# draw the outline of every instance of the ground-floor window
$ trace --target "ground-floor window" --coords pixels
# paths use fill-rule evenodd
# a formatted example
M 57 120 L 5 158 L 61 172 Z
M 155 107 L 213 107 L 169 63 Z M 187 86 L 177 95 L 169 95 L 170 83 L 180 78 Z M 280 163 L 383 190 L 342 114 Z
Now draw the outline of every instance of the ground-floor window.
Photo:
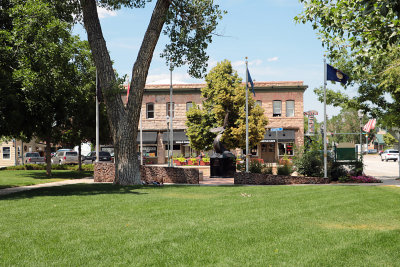
M 293 144 L 294 143 L 278 143 L 279 155 L 280 156 L 287 155 L 292 156 L 294 155 Z
M 179 144 L 174 144 L 172 147 L 173 153 L 172 153 L 174 157 L 179 156 L 182 154 L 181 149 L 181 145 Z M 168 157 L 168 144 L 166 144 L 164 150 L 165 148 L 165 157 Z
M 10 147 L 3 147 L 3 152 L 2 150 L 3 158 L 4 159 L 10 159 Z
M 143 146 L 143 156 L 146 157 L 157 157 L 157 146 Z
M 248 149 L 251 151 L 249 151 L 252 156 L 258 156 L 258 150 L 257 145 Z M 243 155 L 246 155 L 246 149 L 243 149 Z

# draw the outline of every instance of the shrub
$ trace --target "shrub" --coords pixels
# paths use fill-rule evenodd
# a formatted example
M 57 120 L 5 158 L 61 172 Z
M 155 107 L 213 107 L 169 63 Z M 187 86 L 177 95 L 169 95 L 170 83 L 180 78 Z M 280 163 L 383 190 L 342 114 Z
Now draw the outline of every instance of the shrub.
M 273 174 L 272 167 L 273 166 L 269 166 L 265 164 L 264 165 L 261 171 L 262 174 Z
M 280 175 L 290 175 L 292 172 L 292 166 L 289 164 L 284 164 L 286 165 L 282 165 L 278 166 L 277 170 L 277 174 Z
M 262 173 L 262 169 L 264 168 L 264 164 L 263 164 L 258 161 L 250 161 L 249 164 L 249 172 L 252 173 Z M 242 171 L 242 172 L 246 171 L 246 162 L 242 162 L 244 163 L 238 163 L 237 166 L 237 170 Z
M 246 170 L 246 166 L 244 161 L 243 163 L 237 163 L 237 167 L 236 165 L 238 171 L 240 171 L 244 172 Z
M 252 173 L 261 173 L 263 168 L 263 164 L 261 162 L 257 161 L 250 161 L 249 164 L 249 172 Z
M 351 169 L 350 173 L 355 176 L 360 176 L 364 173 L 363 172 L 364 165 L 362 160 L 358 160 L 360 161 L 356 161 L 353 168 Z
M 311 150 L 305 150 L 302 154 L 298 156 L 294 159 L 294 163 L 299 173 L 306 176 L 317 177 L 322 177 L 323 175 L 323 160 L 319 151 Z
M 343 165 L 342 165 L 337 162 L 332 162 L 330 165 L 330 170 L 329 175 L 331 180 L 334 181 L 339 181 L 337 180 L 341 177 L 346 177 L 348 176 L 348 172 Z

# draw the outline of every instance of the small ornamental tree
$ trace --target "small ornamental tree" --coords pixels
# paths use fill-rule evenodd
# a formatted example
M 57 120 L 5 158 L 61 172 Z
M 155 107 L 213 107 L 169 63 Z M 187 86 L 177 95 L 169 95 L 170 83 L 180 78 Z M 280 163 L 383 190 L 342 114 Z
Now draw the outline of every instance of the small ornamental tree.
M 206 77 L 207 86 L 202 89 L 202 97 L 205 99 L 202 104 L 202 108 L 194 105 L 187 113 L 187 133 L 192 147 L 199 150 L 210 150 L 216 133 L 209 132 L 212 128 L 226 126 L 221 140 L 227 149 L 239 148 L 245 148 L 246 142 L 245 102 L 245 88 L 236 71 L 233 70 L 230 61 L 225 60 L 212 69 Z M 255 105 L 255 101 L 249 92 L 249 145 L 253 146 L 260 142 L 264 136 L 265 132 L 265 127 L 268 122 L 261 107 Z

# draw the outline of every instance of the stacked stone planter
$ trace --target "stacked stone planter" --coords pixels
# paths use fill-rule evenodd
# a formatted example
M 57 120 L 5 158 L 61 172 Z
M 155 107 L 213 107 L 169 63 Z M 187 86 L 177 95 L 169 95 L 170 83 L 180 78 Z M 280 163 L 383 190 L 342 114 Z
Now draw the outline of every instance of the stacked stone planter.
M 150 166 L 140 166 L 141 180 L 150 183 L 154 182 L 165 183 L 172 183 L 195 184 L 199 184 L 199 169 L 181 168 L 166 167 Z M 95 163 L 94 168 L 94 182 L 114 182 L 115 176 L 115 167 L 114 163 Z
M 234 176 L 234 184 L 238 184 L 261 185 L 279 185 L 302 184 L 327 184 L 330 182 L 329 178 L 315 177 L 291 176 L 278 175 L 264 174 L 253 173 L 237 172 Z

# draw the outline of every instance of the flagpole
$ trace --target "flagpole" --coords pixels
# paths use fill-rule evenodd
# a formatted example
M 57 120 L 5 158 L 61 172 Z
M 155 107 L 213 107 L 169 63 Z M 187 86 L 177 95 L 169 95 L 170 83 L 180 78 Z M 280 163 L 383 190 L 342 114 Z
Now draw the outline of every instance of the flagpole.
M 170 70 L 170 137 L 170 150 L 171 154 L 168 159 L 168 166 L 173 167 L 173 160 L 172 162 L 173 154 L 173 105 L 173 98 L 172 100 L 173 94 L 172 76 L 172 72 L 173 70 L 171 65 Z
M 327 145 L 326 141 L 327 131 L 326 110 L 326 95 L 327 77 L 327 68 L 325 54 L 324 56 L 324 129 L 323 134 L 324 152 L 324 178 L 327 178 Z
M 98 77 L 97 68 L 96 70 L 96 162 L 99 162 L 99 126 L 99 112 L 98 89 Z
M 246 108 L 245 106 L 246 112 L 246 172 L 249 172 L 249 134 L 248 115 L 248 65 L 247 56 L 245 59 L 246 65 L 246 93 Z

